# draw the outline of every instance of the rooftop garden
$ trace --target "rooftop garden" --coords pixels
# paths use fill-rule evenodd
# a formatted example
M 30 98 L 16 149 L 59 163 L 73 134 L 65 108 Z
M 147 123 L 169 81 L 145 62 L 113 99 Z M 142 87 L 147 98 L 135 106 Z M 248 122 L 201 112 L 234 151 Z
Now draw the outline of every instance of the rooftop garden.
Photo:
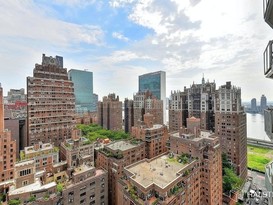
M 92 142 L 97 140 L 98 139 L 105 139 L 116 140 L 129 139 L 130 137 L 131 136 L 123 131 L 115 131 L 103 129 L 102 127 L 96 124 L 84 125 L 81 124 L 76 127 L 82 131 L 82 135 L 88 139 Z

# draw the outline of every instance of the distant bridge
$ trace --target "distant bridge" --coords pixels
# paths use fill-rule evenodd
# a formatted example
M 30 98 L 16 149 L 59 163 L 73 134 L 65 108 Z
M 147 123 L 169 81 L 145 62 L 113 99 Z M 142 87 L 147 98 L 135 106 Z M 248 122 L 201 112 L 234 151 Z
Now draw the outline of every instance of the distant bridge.
M 273 149 L 273 143 L 272 141 L 268 141 L 262 140 L 251 138 L 247 138 L 247 144 L 250 145 L 258 146 L 268 148 Z

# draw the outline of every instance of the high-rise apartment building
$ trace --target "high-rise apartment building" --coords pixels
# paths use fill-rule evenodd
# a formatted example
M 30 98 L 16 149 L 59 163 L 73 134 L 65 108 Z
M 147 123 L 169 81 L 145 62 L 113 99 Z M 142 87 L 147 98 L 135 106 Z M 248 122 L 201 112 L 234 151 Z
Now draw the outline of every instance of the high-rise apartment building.
M 96 111 L 96 107 L 94 107 L 93 90 L 93 73 L 89 71 L 85 70 L 78 70 L 72 69 L 68 71 L 68 73 L 69 79 L 73 82 L 74 86 L 75 101 L 77 114 L 82 114 L 86 112 L 89 112 Z
M 183 92 L 179 91 L 173 91 L 171 92 L 171 96 L 169 102 L 169 132 L 179 131 L 180 128 L 184 126 L 186 126 L 186 120 L 188 116 L 188 109 L 187 96 L 187 92 L 185 88 Z
M 166 73 L 163 71 L 156 71 L 158 72 L 154 72 L 145 74 L 139 76 L 139 92 L 150 91 L 158 100 L 162 100 L 163 102 L 163 116 L 164 124 L 166 121 L 166 78 Z
M 123 203 L 118 202 L 118 182 L 123 175 L 123 169 L 124 167 L 137 162 L 145 158 L 145 143 L 141 142 L 134 141 L 134 143 L 127 141 L 117 141 L 104 146 L 104 148 L 99 150 L 97 154 L 96 165 L 99 169 L 101 167 L 108 171 L 108 186 L 109 190 L 108 194 L 109 198 L 109 204 L 114 205 L 119 205 Z
M 184 129 L 182 129 L 178 132 L 170 134 L 170 152 L 176 154 L 187 156 L 190 159 L 197 159 L 196 163 L 200 165 L 196 167 L 198 171 L 198 176 L 199 186 L 197 186 L 199 190 L 198 195 L 199 203 L 194 203 L 192 204 L 213 205 L 222 204 L 222 155 L 219 137 L 215 134 L 209 131 L 202 131 L 194 134 L 190 133 Z
M 132 100 L 130 100 L 126 98 L 124 102 L 124 120 L 125 132 L 127 133 L 131 133 L 132 128 L 134 125 L 134 101 Z
M 5 180 L 13 179 L 14 173 L 14 167 L 16 160 L 16 141 L 12 138 L 12 134 L 11 131 L 5 129 L 4 126 L 4 117 L 3 112 L 4 114 L 3 95 L 3 90 L 0 83 L 0 182 L 7 181 Z
M 256 98 L 252 98 L 254 99 L 251 99 L 251 111 L 253 112 L 257 112 L 257 105 Z
M 133 103 L 134 117 L 134 123 L 132 124 L 136 125 L 140 121 L 144 121 L 144 115 L 145 113 L 149 113 L 153 115 L 154 117 L 154 123 L 157 124 L 163 124 L 164 117 L 163 106 L 163 102 L 162 100 L 158 100 L 150 91 L 147 91 L 143 92 L 139 92 L 135 94 L 133 98 L 134 104 Z
M 113 93 L 114 94 L 109 94 L 107 98 L 107 96 L 103 97 L 103 101 L 101 103 L 99 100 L 97 109 L 98 115 L 97 114 L 98 119 L 98 124 L 102 126 L 104 129 L 113 130 L 122 130 L 122 103 L 123 102 L 119 101 L 119 96 L 117 96 Z
M 41 141 L 54 143 L 55 146 L 59 146 L 63 140 L 71 137 L 71 131 L 75 124 L 75 100 L 73 84 L 68 78 L 67 69 L 63 67 L 63 58 L 59 56 L 54 57 L 48 57 L 43 54 L 42 59 L 42 64 L 36 64 L 33 73 L 33 77 L 27 77 L 27 87 L 28 117 L 27 121 L 28 127 L 28 145 L 33 145 Z
M 234 167 L 236 171 L 237 175 L 244 179 L 247 177 L 247 147 L 246 124 L 246 115 L 242 106 L 241 101 L 241 89 L 232 85 L 231 86 L 231 82 L 227 82 L 226 84 L 221 86 L 217 92 L 216 96 L 215 115 L 215 132 L 220 138 L 222 150 L 227 156 L 229 161 Z
M 187 89 L 188 93 L 188 116 L 191 117 L 193 116 L 201 119 L 201 129 L 214 131 L 214 103 L 216 86 L 215 82 L 205 82 L 204 76 L 202 79 L 202 83 L 200 84 L 195 84 L 191 85 L 189 89 Z
M 132 129 L 131 135 L 135 138 L 145 142 L 146 152 L 145 157 L 150 159 L 155 157 L 166 152 L 167 152 L 166 143 L 168 139 L 168 130 L 166 125 L 159 124 L 155 124 L 153 115 L 149 113 L 145 113 L 147 114 L 144 114 L 144 121 L 135 125 Z
M 260 106 L 261 112 L 264 113 L 264 111 L 267 107 L 267 99 L 265 95 L 262 95 L 261 97 Z
M 19 89 L 10 89 L 10 91 L 8 91 L 8 93 L 7 97 L 8 103 L 13 103 L 11 102 L 15 103 L 17 101 L 26 101 L 26 98 L 25 89 L 23 88 Z

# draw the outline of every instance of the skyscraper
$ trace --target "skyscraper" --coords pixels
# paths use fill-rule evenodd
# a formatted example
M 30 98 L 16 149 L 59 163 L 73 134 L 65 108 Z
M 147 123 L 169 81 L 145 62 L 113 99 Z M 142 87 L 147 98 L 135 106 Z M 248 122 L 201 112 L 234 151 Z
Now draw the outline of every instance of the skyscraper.
M 166 121 L 166 78 L 166 73 L 163 71 L 156 71 L 158 72 L 154 72 L 145 74 L 139 76 L 139 92 L 147 91 L 149 90 L 157 99 L 162 100 L 163 100 L 163 114 L 164 124 Z
M 242 106 L 241 101 L 241 89 L 237 87 L 231 85 L 231 82 L 227 82 L 226 85 L 222 85 L 217 92 L 216 96 L 215 125 L 215 132 L 219 137 L 221 142 L 222 150 L 227 156 L 227 157 L 230 162 L 234 167 L 238 176 L 239 176 L 243 179 L 245 179 L 247 175 L 247 147 L 246 124 L 246 115 Z
M 68 71 L 68 73 L 69 79 L 73 82 L 74 86 L 76 110 L 78 114 L 82 114 L 89 111 L 96 111 L 96 107 L 93 102 L 95 100 L 93 94 L 93 73 L 89 71 L 83 70 L 78 70 L 72 69 Z
M 33 145 L 41 141 L 54 143 L 56 147 L 67 138 L 71 138 L 71 131 L 75 126 L 75 100 L 73 84 L 68 78 L 67 69 L 63 67 L 63 58 L 59 56 L 53 57 L 48 57 L 43 54 L 42 59 L 42 64 L 36 64 L 33 73 L 33 77 L 27 77 L 27 87 L 28 117 L 27 121 L 28 127 L 27 129 L 28 133 L 28 145 Z
M 264 111 L 267 107 L 267 99 L 265 95 L 262 95 L 261 98 L 260 107 L 262 114 Z
M 256 98 L 253 98 L 251 101 L 251 111 L 253 112 L 257 112 L 257 107 Z

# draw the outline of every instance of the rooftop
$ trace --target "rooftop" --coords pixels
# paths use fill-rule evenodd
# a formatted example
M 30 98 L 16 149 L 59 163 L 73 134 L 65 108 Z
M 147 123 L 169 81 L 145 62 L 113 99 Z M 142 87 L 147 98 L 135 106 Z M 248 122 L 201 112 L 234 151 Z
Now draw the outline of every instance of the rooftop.
M 74 169 L 75 172 L 72 174 L 74 175 L 82 173 L 87 171 L 90 170 L 94 169 L 94 167 L 92 166 L 90 166 L 83 164 L 82 165 Z
M 153 130 L 158 129 L 163 127 L 163 125 L 159 124 L 154 124 L 153 127 L 149 128 L 146 128 L 146 130 Z
M 148 159 L 143 160 L 137 164 L 128 166 L 125 169 L 132 173 L 131 179 L 145 188 L 146 188 L 151 185 L 154 184 L 163 189 L 182 175 L 182 170 L 190 164 L 188 163 L 184 164 L 180 163 L 175 160 L 170 160 L 168 156 L 169 155 L 164 155 L 150 161 L 150 163 Z
M 129 143 L 131 142 L 125 141 L 121 140 L 123 141 L 118 141 L 111 143 L 107 145 L 104 146 L 115 151 L 119 150 L 124 151 L 137 147 L 136 145 Z
M 40 178 L 36 178 L 35 182 L 32 184 L 30 184 L 26 186 L 21 187 L 17 189 L 13 186 L 10 188 L 9 195 L 14 195 L 26 193 L 33 192 L 38 192 L 44 190 L 46 190 L 55 186 L 56 186 L 56 182 L 52 182 L 44 185 L 42 185 L 39 179 Z

